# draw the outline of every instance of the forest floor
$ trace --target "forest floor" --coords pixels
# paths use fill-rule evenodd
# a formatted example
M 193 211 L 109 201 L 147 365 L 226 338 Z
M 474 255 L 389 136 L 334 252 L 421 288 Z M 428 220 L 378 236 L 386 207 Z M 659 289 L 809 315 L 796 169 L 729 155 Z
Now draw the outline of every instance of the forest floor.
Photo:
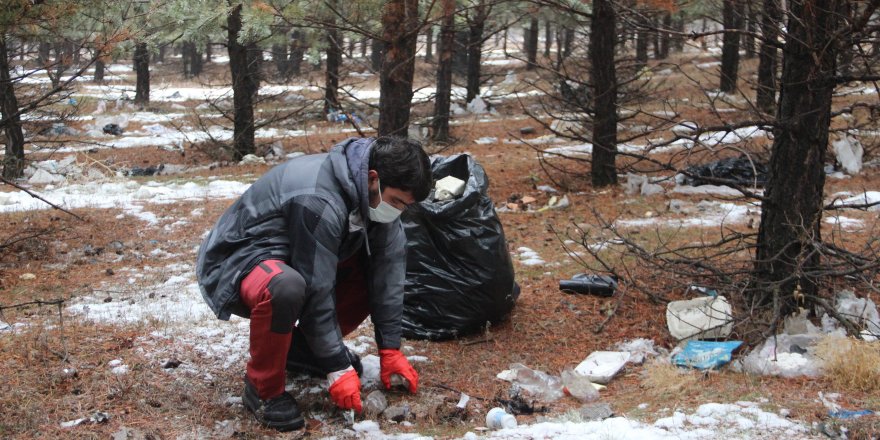
M 202 302 L 192 270 L 199 241 L 231 202 L 275 163 L 237 164 L 214 154 L 210 137 L 229 140 L 220 117 L 201 105 L 200 89 L 219 89 L 226 64 L 215 63 L 199 82 L 177 80 L 179 65 L 171 62 L 156 67 L 153 103 L 143 111 L 115 99 L 133 85 L 133 73 L 117 65 L 115 80 L 99 88 L 85 82 L 77 85 L 77 114 L 64 122 L 77 132 L 53 137 L 31 136 L 29 159 L 35 162 L 74 158 L 74 165 L 98 171 L 50 184 L 25 186 L 82 218 L 54 209 L 7 185 L 0 186 L 4 247 L 0 259 L 0 303 L 3 307 L 35 301 L 51 303 L 3 310 L 0 319 L 0 368 L 6 372 L 0 387 L 0 438 L 263 438 L 277 434 L 259 426 L 241 405 L 242 376 L 247 358 L 247 320 L 218 321 Z M 599 219 L 612 219 L 618 227 L 649 241 L 710 241 L 725 231 L 754 232 L 760 219 L 760 206 L 730 199 L 723 189 L 683 192 L 668 178 L 656 195 L 627 194 L 624 185 L 594 191 L 584 177 L 547 169 L 554 166 L 583 172 L 585 165 L 544 153 L 542 162 L 536 148 L 569 155 L 585 154 L 582 143 L 557 138 L 542 124 L 524 114 L 522 107 L 541 109 L 533 94 L 487 98 L 494 108 L 492 113 L 455 115 L 452 145 L 428 147 L 441 154 L 470 153 L 486 170 L 522 292 L 509 318 L 480 334 L 442 342 L 406 340 L 404 350 L 421 375 L 419 394 L 388 392 L 389 405 L 409 408 L 404 422 L 360 415 L 353 426 L 329 401 L 323 381 L 291 376 L 287 384 L 307 416 L 307 428 L 278 438 L 474 437 L 519 438 L 716 438 L 721 435 L 743 438 L 818 438 L 843 426 L 856 436 L 879 432 L 876 415 L 852 420 L 830 419 L 822 398 L 833 392 L 842 408 L 880 411 L 880 398 L 858 387 L 842 387 L 827 376 L 786 378 L 745 374 L 728 368 L 707 372 L 673 369 L 654 359 L 643 365 L 628 364 L 600 393 L 617 417 L 589 423 L 576 415 L 582 403 L 571 397 L 535 404 L 536 413 L 517 415 L 520 430 L 485 432 L 485 412 L 509 397 L 510 384 L 495 377 L 515 362 L 556 375 L 598 350 L 614 350 L 618 343 L 645 337 L 662 353 L 677 346 L 666 327 L 665 302 L 623 284 L 614 298 L 560 293 L 558 280 L 597 269 L 596 261 L 578 248 L 611 240 Z M 258 138 L 263 156 L 274 144 L 286 153 L 320 153 L 354 133 L 352 126 L 313 119 L 276 124 Z M 856 242 L 869 240 L 877 229 L 877 212 L 852 210 L 823 224 L 825 234 Z M 675 119 L 716 126 L 722 113 L 744 120 L 737 110 L 714 113 L 700 106 L 713 98 L 695 88 L 679 87 Z M 878 167 L 866 166 L 858 175 L 827 179 L 826 198 L 845 198 L 880 190 Z M 365 361 L 364 394 L 378 387 L 376 350 L 369 321 L 345 340 Z M 497 63 L 494 90 L 522 85 L 535 76 L 518 63 Z M 308 103 L 320 95 L 317 72 L 308 80 L 277 88 L 285 94 L 300 94 L 290 102 Z M 714 81 L 713 56 L 688 61 L 688 77 Z M 629 276 L 649 283 L 667 276 L 629 261 Z M 766 136 L 750 134 L 729 143 L 752 151 L 768 144 Z M 366 99 L 379 88 L 375 77 L 355 76 Z M 537 210 L 564 192 L 571 204 L 564 209 Z M 126 176 L 123 171 L 163 165 L 164 172 L 148 176 Z M 126 131 L 118 137 L 98 133 L 106 123 L 119 123 Z M 669 101 L 642 103 L 644 113 L 665 111 Z M 665 301 L 690 297 L 683 287 L 663 293 Z M 416 119 L 429 115 L 429 102 L 415 106 Z M 472 398 L 465 409 L 456 408 L 463 392 Z M 432 78 L 429 65 L 419 65 L 420 78 Z M 36 134 L 43 120 L 30 120 L 27 128 Z M 671 72 L 669 84 L 682 84 L 684 77 Z M 532 196 L 531 207 L 509 205 Z M 694 209 L 671 210 L 672 201 Z M 677 153 L 656 153 L 665 160 Z M 537 189 L 546 184 L 558 193 Z

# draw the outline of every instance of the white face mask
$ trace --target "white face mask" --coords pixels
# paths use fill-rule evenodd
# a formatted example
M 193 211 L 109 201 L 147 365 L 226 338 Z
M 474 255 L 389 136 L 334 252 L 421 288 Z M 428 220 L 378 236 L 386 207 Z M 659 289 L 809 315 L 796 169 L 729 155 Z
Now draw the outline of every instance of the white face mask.
M 390 223 L 397 219 L 403 212 L 386 202 L 381 197 L 381 186 L 379 181 L 377 179 L 377 184 L 379 188 L 380 203 L 376 208 L 370 207 L 369 210 L 369 216 L 370 220 L 381 223 Z

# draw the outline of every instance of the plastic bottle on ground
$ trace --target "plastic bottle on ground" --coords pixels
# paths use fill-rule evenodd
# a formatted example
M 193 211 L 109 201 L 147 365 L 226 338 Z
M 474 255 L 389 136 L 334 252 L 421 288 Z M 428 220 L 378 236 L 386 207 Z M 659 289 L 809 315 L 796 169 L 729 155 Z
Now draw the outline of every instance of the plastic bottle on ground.
M 507 413 L 503 408 L 495 407 L 488 412 L 486 418 L 486 424 L 488 428 L 493 430 L 514 428 L 518 425 L 515 416 Z

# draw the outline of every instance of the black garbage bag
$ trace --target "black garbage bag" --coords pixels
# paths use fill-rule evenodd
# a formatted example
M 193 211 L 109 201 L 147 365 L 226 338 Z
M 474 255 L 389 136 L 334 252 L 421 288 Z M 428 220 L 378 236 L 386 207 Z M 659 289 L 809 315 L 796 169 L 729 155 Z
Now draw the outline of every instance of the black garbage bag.
M 754 185 L 761 187 L 766 185 L 768 172 L 766 164 L 754 161 L 750 161 L 746 156 L 727 158 L 701 165 L 695 165 L 687 168 L 686 172 L 696 177 L 685 177 L 684 183 L 693 186 L 708 185 L 706 184 L 718 185 L 722 183 L 705 180 L 701 177 L 708 177 L 727 180 L 733 183 L 745 186 L 750 186 Z
M 498 323 L 508 316 L 514 305 L 520 290 L 514 279 L 513 267 L 501 224 L 488 193 L 489 182 L 484 170 L 472 157 L 462 154 L 434 160 L 432 166 L 433 178 L 438 180 L 451 175 L 466 182 L 464 193 L 459 197 L 446 201 L 433 201 L 433 194 L 426 200 L 407 209 L 402 217 L 407 239 L 407 268 L 403 317 L 403 333 L 406 338 L 417 339 L 444 340 L 480 332 L 488 323 Z

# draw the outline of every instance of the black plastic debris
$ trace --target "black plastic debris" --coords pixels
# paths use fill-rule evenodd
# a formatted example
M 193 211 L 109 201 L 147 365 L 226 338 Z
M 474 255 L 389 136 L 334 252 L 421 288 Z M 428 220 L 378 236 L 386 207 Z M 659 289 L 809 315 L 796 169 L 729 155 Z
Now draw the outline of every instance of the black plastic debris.
M 606 297 L 611 297 L 615 292 L 618 285 L 618 280 L 615 276 L 595 275 L 582 273 L 573 276 L 570 280 L 560 280 L 559 285 L 559 289 L 564 292 L 569 293 L 588 294 Z
M 135 166 L 126 172 L 126 175 L 131 176 L 151 176 L 155 175 L 160 172 L 164 169 L 164 165 L 160 164 L 159 166 L 150 166 L 143 168 Z
M 519 295 L 520 290 L 514 279 L 514 272 L 500 220 L 488 195 L 489 182 L 484 170 L 472 157 L 462 154 L 434 160 L 432 166 L 433 179 L 438 180 L 448 176 L 453 176 L 466 182 L 465 190 L 461 196 L 451 200 L 435 202 L 430 196 L 424 201 L 407 209 L 402 217 L 407 239 L 407 268 L 402 326 L 404 336 L 413 339 L 442 340 L 465 336 L 483 331 L 488 323 L 497 323 L 507 318 Z
M 748 186 L 764 187 L 767 182 L 768 169 L 766 164 L 752 160 L 745 156 L 723 159 L 705 164 L 688 167 L 685 171 L 684 183 L 693 186 L 734 184 Z M 721 179 L 722 181 L 707 180 L 706 178 Z
M 113 135 L 117 136 L 121 136 L 123 133 L 123 129 L 118 125 L 114 123 L 110 123 L 105 125 L 102 129 L 104 133 Z
M 162 363 L 162 368 L 165 369 L 174 369 L 178 367 L 183 363 L 179 360 L 175 358 L 171 358 Z

